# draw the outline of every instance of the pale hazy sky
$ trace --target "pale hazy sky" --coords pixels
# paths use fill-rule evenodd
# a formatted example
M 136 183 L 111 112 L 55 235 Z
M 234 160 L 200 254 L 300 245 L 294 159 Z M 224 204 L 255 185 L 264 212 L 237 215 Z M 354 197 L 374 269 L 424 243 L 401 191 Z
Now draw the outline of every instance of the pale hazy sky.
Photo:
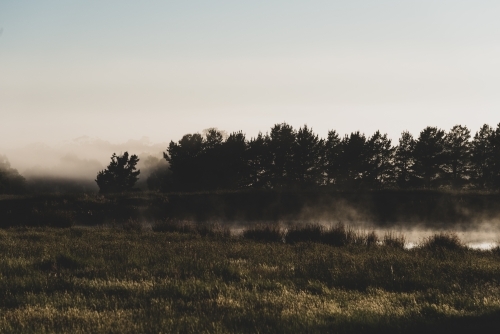
M 242 129 L 249 137 L 269 130 L 273 124 L 285 121 L 297 127 L 306 123 L 324 138 L 331 128 L 342 134 L 359 130 L 369 135 L 378 129 L 397 140 L 401 131 L 408 130 L 416 135 L 427 125 L 438 126 L 447 130 L 456 124 L 467 125 L 474 133 L 484 122 L 494 126 L 500 121 L 500 1 L 488 0 L 391 0 L 295 1 L 291 0 L 213 1 L 90 1 L 0 0 L 0 149 L 8 150 L 35 142 L 54 145 L 83 135 L 117 143 L 146 136 L 154 143 L 180 139 L 183 134 L 214 127 L 230 132 Z

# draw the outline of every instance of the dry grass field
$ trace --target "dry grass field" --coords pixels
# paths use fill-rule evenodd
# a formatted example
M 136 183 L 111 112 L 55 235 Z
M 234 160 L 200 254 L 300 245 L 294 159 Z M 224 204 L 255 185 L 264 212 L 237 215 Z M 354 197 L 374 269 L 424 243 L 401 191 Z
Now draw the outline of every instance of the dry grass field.
M 266 231 L 257 233 L 258 228 L 239 237 L 231 236 L 212 227 L 177 230 L 167 227 L 145 230 L 139 225 L 130 224 L 124 228 L 15 228 L 0 230 L 0 333 L 158 333 L 341 333 L 478 332 L 496 332 L 500 326 L 500 252 L 496 249 L 486 251 L 470 250 L 448 234 L 426 240 L 420 247 L 405 249 L 389 236 L 379 236 L 376 242 L 368 242 L 368 235 L 354 237 L 341 244 L 326 243 L 324 239 L 304 241 L 298 240 L 296 231 L 293 242 L 269 239 Z M 306 226 L 304 234 L 314 235 L 314 226 Z M 321 231 L 325 236 L 333 231 Z

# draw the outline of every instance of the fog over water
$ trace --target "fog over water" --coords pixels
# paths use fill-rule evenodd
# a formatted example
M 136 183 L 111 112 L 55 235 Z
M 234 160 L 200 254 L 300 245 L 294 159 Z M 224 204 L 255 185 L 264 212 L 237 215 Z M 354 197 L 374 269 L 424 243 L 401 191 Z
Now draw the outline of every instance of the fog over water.
M 12 168 L 17 169 L 27 180 L 39 178 L 56 178 L 80 180 L 85 180 L 93 185 L 97 172 L 103 169 L 109 164 L 111 155 L 115 153 L 120 154 L 127 151 L 131 154 L 137 154 L 141 160 L 137 166 L 142 171 L 140 181 L 145 182 L 148 175 L 148 160 L 155 159 L 162 161 L 162 153 L 168 148 L 168 142 L 154 143 L 147 137 L 133 139 L 123 142 L 112 142 L 98 138 L 83 136 L 55 144 L 35 143 L 18 147 L 4 148 L 0 147 L 0 154 L 4 154 L 8 159 Z M 356 230 L 367 231 L 375 231 L 381 239 L 388 231 L 404 234 L 407 242 L 407 247 L 414 247 L 433 234 L 442 232 L 449 233 L 456 233 L 462 241 L 471 247 L 485 249 L 496 246 L 500 241 L 500 217 L 493 217 L 484 215 L 480 212 L 471 212 L 469 217 L 470 223 L 450 226 L 446 223 L 434 222 L 403 221 L 382 226 L 373 223 L 369 213 L 358 210 L 340 201 L 329 207 L 330 212 L 318 212 L 317 207 L 304 207 L 298 218 L 298 222 L 319 222 L 325 226 L 329 226 L 340 221 L 350 226 Z M 234 233 L 240 233 L 245 223 L 229 223 Z M 143 182 L 141 188 L 148 189 Z
M 418 246 L 424 242 L 427 238 L 439 233 L 451 233 L 456 234 L 465 245 L 474 249 L 487 250 L 500 245 L 500 221 L 494 221 L 496 222 L 472 224 L 468 226 L 461 226 L 458 228 L 434 229 L 429 227 L 418 227 L 420 226 L 409 227 L 414 224 L 403 223 L 394 225 L 388 228 L 381 228 L 375 225 L 365 222 L 349 222 L 347 226 L 358 232 L 365 233 L 374 231 L 382 241 L 385 234 L 394 234 L 397 236 L 404 236 L 406 242 L 405 247 L 410 249 Z M 229 223 L 231 226 L 231 233 L 237 236 L 242 234 L 245 228 L 254 225 L 247 223 Z M 329 227 L 335 224 L 331 222 L 318 222 L 326 227 Z M 305 222 L 301 221 L 302 222 L 295 222 L 301 224 Z M 293 226 L 293 222 L 288 226 Z

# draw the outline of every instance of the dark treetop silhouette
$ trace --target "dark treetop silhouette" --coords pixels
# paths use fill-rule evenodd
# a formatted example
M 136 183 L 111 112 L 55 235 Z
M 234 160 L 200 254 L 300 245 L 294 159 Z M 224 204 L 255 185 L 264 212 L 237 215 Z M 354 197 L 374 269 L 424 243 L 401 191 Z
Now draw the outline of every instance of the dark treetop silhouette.
M 105 170 L 99 172 L 95 181 L 99 187 L 101 193 L 121 192 L 131 190 L 138 179 L 138 175 L 140 174 L 140 170 L 136 170 L 136 164 L 138 163 L 139 159 L 136 154 L 129 157 L 128 151 L 118 157 L 114 152 L 111 158 L 111 162 Z
M 485 124 L 471 140 L 470 130 L 466 126 L 456 125 L 448 133 L 435 127 L 427 127 L 421 131 L 416 141 L 408 131 L 403 132 L 397 146 L 393 146 L 388 136 L 377 131 L 369 138 L 358 131 L 340 138 L 336 131 L 330 131 L 326 140 L 320 138 L 306 125 L 296 130 L 290 124 L 282 123 L 273 126 L 270 132 L 247 140 L 242 132 L 233 133 L 226 138 L 217 129 L 209 129 L 204 136 L 197 133 L 184 135 L 177 143 L 172 141 L 163 156 L 169 164 L 168 180 L 157 180 L 164 185 L 160 188 L 167 191 L 199 191 L 250 188 L 283 189 L 309 189 L 322 186 L 337 189 L 397 189 L 420 188 L 481 189 L 500 190 L 500 123 L 495 130 Z M 151 189 L 160 189 L 153 182 L 149 182 Z

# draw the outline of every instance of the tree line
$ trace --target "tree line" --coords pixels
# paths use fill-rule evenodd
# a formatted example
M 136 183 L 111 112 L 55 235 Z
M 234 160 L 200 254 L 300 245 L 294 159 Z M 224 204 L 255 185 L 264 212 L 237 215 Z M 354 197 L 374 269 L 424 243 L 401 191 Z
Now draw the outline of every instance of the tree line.
M 270 132 L 249 139 L 240 131 L 226 136 L 216 129 L 209 129 L 204 137 L 198 133 L 185 135 L 177 142 L 171 141 L 164 155 L 169 165 L 169 171 L 163 177 L 148 181 L 150 188 L 168 191 L 206 191 L 224 189 L 256 188 L 265 189 L 312 189 L 318 187 L 330 187 L 334 189 L 399 189 L 436 188 L 500 190 L 500 122 L 495 130 L 485 123 L 473 137 L 467 126 L 457 125 L 447 132 L 436 127 L 425 127 L 416 139 L 407 131 L 403 132 L 396 146 L 386 135 L 378 131 L 368 137 L 358 131 L 342 137 L 335 131 L 329 131 L 326 139 L 320 138 L 307 124 L 297 130 L 287 123 L 273 125 Z

